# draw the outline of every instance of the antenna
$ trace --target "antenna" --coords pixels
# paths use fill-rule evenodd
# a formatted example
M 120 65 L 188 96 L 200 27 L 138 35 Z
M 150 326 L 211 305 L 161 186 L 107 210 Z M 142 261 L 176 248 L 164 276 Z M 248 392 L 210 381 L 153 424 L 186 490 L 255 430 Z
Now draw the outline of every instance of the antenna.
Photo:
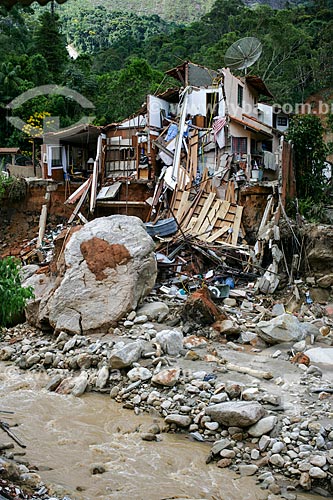
M 247 72 L 247 68 L 253 65 L 259 58 L 262 52 L 262 44 L 257 38 L 253 37 L 245 37 L 233 43 L 227 50 L 224 59 L 225 65 L 231 69 L 245 69 L 245 75 Z

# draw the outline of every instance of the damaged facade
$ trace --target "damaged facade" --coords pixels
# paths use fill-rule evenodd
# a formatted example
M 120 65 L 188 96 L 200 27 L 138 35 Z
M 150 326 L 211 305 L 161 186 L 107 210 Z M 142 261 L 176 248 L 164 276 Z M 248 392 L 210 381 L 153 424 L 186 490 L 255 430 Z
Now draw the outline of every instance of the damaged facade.
M 287 197 L 295 195 L 295 181 L 293 171 L 291 145 L 282 140 L 285 122 L 272 105 L 260 102 L 261 97 L 271 100 L 272 96 L 261 78 L 251 75 L 237 77 L 227 68 L 217 72 L 189 62 L 167 71 L 167 75 L 176 79 L 181 86 L 156 95 L 148 95 L 146 102 L 137 114 L 121 122 L 101 127 L 90 125 L 79 125 L 47 135 L 41 154 L 42 175 L 46 179 L 65 180 L 65 205 L 75 207 L 68 221 L 72 223 L 78 217 L 84 224 L 91 213 L 96 217 L 115 214 L 137 215 L 145 222 L 148 233 L 158 239 L 157 250 L 165 261 L 176 267 L 178 272 L 201 273 L 204 267 L 202 260 L 223 269 L 222 278 L 237 273 L 251 280 L 261 274 L 264 267 L 271 266 L 258 286 L 265 292 L 273 292 L 278 284 L 277 271 L 282 255 L 277 246 L 279 239 L 278 221 Z

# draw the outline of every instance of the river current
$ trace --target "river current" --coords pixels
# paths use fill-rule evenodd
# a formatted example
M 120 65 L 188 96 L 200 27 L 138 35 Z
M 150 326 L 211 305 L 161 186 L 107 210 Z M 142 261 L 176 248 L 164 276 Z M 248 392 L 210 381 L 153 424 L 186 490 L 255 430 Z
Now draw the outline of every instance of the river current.
M 261 491 L 253 478 L 241 478 L 227 469 L 218 469 L 214 463 L 206 465 L 205 461 L 209 453 L 210 445 L 192 441 L 184 434 L 161 434 L 159 443 L 142 441 L 140 434 L 156 421 L 152 415 L 135 415 L 132 411 L 124 409 L 107 395 L 88 393 L 79 398 L 47 392 L 44 388 L 47 379 L 43 376 L 21 371 L 14 367 L 0 362 L 0 410 L 15 411 L 15 416 L 0 414 L 1 419 L 18 425 L 13 430 L 27 446 L 25 459 L 37 466 L 44 482 L 56 485 L 54 493 L 68 494 L 72 500 L 164 500 L 173 498 L 219 500 L 259 500 L 267 498 L 267 492 Z M 95 463 L 102 464 L 107 471 L 102 474 L 91 475 L 91 467 Z M 9 439 L 4 433 L 0 440 L 6 443 Z M 298 496 L 299 500 L 314 498 L 309 496 Z

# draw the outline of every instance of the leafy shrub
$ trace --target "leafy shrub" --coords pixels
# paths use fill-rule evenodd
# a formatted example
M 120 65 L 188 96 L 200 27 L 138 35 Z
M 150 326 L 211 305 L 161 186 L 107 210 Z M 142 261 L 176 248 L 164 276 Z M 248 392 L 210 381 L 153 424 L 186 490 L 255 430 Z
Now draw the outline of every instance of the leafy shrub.
M 34 297 L 32 286 L 25 288 L 21 286 L 20 272 L 21 264 L 18 259 L 11 257 L 6 257 L 0 261 L 0 327 L 12 325 L 15 321 L 23 312 L 27 300 Z
M 14 201 L 18 201 L 22 199 L 26 196 L 26 181 L 22 178 L 12 177 L 8 177 L 0 173 L 0 200 L 6 196 L 9 200 Z

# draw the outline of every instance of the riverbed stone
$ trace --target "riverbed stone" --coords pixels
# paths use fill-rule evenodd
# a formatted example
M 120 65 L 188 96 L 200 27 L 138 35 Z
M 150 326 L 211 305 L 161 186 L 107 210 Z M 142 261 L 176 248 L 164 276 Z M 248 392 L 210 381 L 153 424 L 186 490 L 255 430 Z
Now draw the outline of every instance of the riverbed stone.
M 130 366 L 135 362 L 139 360 L 143 351 L 145 345 L 143 341 L 137 341 L 122 345 L 116 344 L 113 349 L 110 356 L 109 362 L 112 369 L 119 369 L 124 368 Z
M 274 454 L 270 456 L 269 461 L 271 464 L 277 467 L 283 467 L 285 462 L 283 458 L 280 454 Z
M 333 365 L 333 347 L 317 347 L 309 349 L 305 352 L 308 357 L 309 357 L 311 362 L 314 363 L 325 363 L 323 364 Z
M 171 368 L 169 369 L 165 369 L 156 374 L 152 377 L 152 383 L 168 387 L 172 387 L 177 384 L 178 381 L 180 376 L 181 371 L 180 368 Z
M 152 373 L 149 369 L 139 366 L 141 367 L 135 367 L 130 370 L 127 374 L 128 378 L 133 382 L 139 380 L 145 381 L 151 379 L 152 377 Z
M 265 417 L 249 428 L 247 431 L 252 437 L 260 437 L 267 434 L 273 429 L 277 422 L 277 417 L 273 415 L 272 415 Z
M 232 426 L 247 427 L 255 423 L 266 414 L 262 405 L 256 402 L 231 401 L 233 402 L 226 402 L 206 407 L 205 412 L 208 415 L 215 421 L 227 426 Z
M 275 317 L 268 321 L 261 321 L 257 324 L 256 331 L 261 338 L 266 342 L 270 344 L 275 344 L 285 342 L 296 342 L 302 340 L 305 336 L 305 331 L 298 319 L 294 316 L 290 314 L 282 314 L 276 317 Z
M 169 309 L 168 305 L 163 302 L 155 301 L 157 302 L 146 303 L 139 307 L 137 313 L 139 316 L 146 315 L 149 321 L 157 320 L 159 322 L 165 320 L 169 313 Z
M 180 427 L 184 428 L 189 427 L 192 421 L 191 417 L 189 416 L 177 414 L 170 414 L 166 417 L 165 418 L 165 422 L 169 424 L 174 424 Z
M 321 467 L 325 466 L 327 461 L 325 456 L 321 455 L 313 455 L 309 460 L 309 462 L 313 465 L 317 467 Z
M 10 346 L 4 346 L 0 351 L 0 361 L 7 361 L 11 359 L 11 358 L 16 352 L 15 348 L 14 348 Z
M 84 370 L 74 381 L 74 386 L 71 392 L 72 395 L 78 397 L 82 395 L 85 391 L 87 387 L 88 383 L 88 373 Z
M 156 341 L 160 344 L 162 348 L 165 353 L 171 356 L 178 356 L 183 347 L 183 335 L 181 331 L 175 330 L 162 330 L 156 334 Z
M 106 366 L 102 366 L 98 372 L 96 382 L 95 384 L 97 389 L 102 389 L 106 386 L 109 376 L 109 368 Z
M 254 464 L 241 464 L 243 465 L 239 465 L 239 472 L 241 476 L 251 476 L 255 474 L 258 470 L 258 466 Z
M 318 467 L 311 467 L 309 471 L 309 476 L 314 479 L 323 479 L 327 477 L 327 473 L 320 468 Z
M 224 438 L 224 439 L 219 440 L 214 443 L 212 449 L 211 448 L 211 452 L 213 455 L 217 455 L 220 454 L 221 451 L 231 446 L 231 442 L 228 438 Z

